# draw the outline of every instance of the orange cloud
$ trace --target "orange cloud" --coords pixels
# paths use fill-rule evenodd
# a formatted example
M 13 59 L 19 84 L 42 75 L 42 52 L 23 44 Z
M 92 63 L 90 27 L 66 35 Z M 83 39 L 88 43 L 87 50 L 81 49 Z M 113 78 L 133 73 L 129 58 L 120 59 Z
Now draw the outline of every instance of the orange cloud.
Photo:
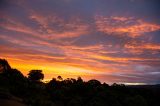
M 134 42 L 131 42 L 127 44 L 126 43 L 124 47 L 129 50 L 127 51 L 134 54 L 142 54 L 146 51 L 145 50 L 149 51 L 153 54 L 159 54 L 160 46 L 160 44 L 152 43 L 148 43 L 138 44 Z
M 38 26 L 37 28 L 32 28 L 32 26 L 28 26 L 22 23 L 16 19 L 12 18 L 13 17 L 6 16 L 0 17 L 6 20 L 5 21 L 0 23 L 0 26 L 8 30 L 19 32 L 30 35 L 40 38 L 42 38 L 48 40 L 52 39 L 67 38 L 77 37 L 83 35 L 87 34 L 89 31 L 89 25 L 88 25 L 80 20 L 78 17 L 74 17 L 70 20 L 69 21 L 65 21 L 65 20 L 55 15 L 49 16 L 48 16 L 39 15 L 35 13 L 31 15 L 28 17 L 32 20 L 37 22 Z
M 6 19 L 6 22 L 4 22 L 0 23 L 0 26 L 8 30 L 17 31 L 15 32 L 20 32 L 33 35 L 36 35 L 37 33 L 29 27 L 26 26 L 21 23 L 14 20 L 8 19 Z M 7 18 L 7 17 L 6 16 L 6 18 Z
M 46 54 L 45 53 L 34 50 L 31 50 L 26 48 L 24 49 L 1 46 L 1 50 L 2 52 L 0 54 L 2 57 L 10 60 L 14 60 L 14 62 L 12 63 L 14 67 L 24 70 L 24 69 L 26 70 L 25 72 L 30 69 L 30 70 L 33 68 L 41 68 L 46 66 L 46 68 L 43 68 L 45 72 L 49 69 L 51 71 L 52 67 L 54 69 L 55 64 L 57 68 L 57 65 L 64 66 L 59 68 L 57 71 L 57 72 L 61 70 L 63 68 L 72 67 L 74 68 L 70 68 L 70 71 L 74 71 L 78 70 L 85 71 L 82 73 L 95 74 L 100 74 L 104 73 L 107 74 L 112 73 L 118 70 L 113 67 L 110 67 L 111 65 L 104 64 L 93 59 L 101 59 L 101 58 L 93 56 L 96 53 L 88 52 L 87 53 L 87 49 L 88 47 L 90 50 L 99 49 L 97 48 L 102 46 L 99 46 L 87 47 L 83 49 L 70 49 L 61 47 L 61 49 L 65 52 L 70 52 L 65 56 L 57 56 Z M 22 65 L 21 64 L 19 68 L 18 62 L 16 65 L 16 61 L 20 61 L 24 66 Z M 33 64 L 27 68 L 25 67 L 29 65 L 29 64 Z M 107 57 L 107 60 L 114 60 L 112 59 L 108 59 Z M 84 56 L 83 57 L 83 58 L 80 57 Z M 34 62 L 37 61 L 36 63 Z M 73 70 L 74 69 L 75 69 L 77 70 Z M 71 46 L 70 48 L 72 48 Z M 15 61 L 15 65 L 14 63 Z M 69 72 L 69 68 L 68 70 Z M 24 63 L 25 62 L 27 63 Z M 48 68 L 49 67 L 51 68 Z
M 34 12 L 30 15 L 30 19 L 34 20 L 35 21 L 39 24 L 40 24 L 40 27 L 39 32 L 44 33 L 46 37 L 50 39 L 61 38 L 67 38 L 76 37 L 80 36 L 84 34 L 87 34 L 89 29 L 87 28 L 90 26 L 80 20 L 78 17 L 74 17 L 69 20 L 67 20 L 67 21 L 57 16 L 58 15 L 46 16 L 40 15 Z
M 144 35 L 146 33 L 160 30 L 160 25 L 149 23 L 144 21 L 140 19 L 136 19 L 132 17 L 109 17 L 97 16 L 95 17 L 95 21 L 97 28 L 97 30 L 108 34 L 117 34 L 119 35 L 126 34 L 131 37 L 135 37 Z
M 85 59 L 92 60 L 87 62 L 89 63 L 86 64 L 90 64 L 90 62 L 94 60 L 95 61 L 97 62 L 96 64 L 98 64 L 98 60 L 99 61 L 110 61 L 110 64 L 118 63 L 121 64 L 129 64 L 134 62 L 134 61 L 138 62 L 145 61 L 152 61 L 157 60 L 155 61 L 160 61 L 160 59 L 157 58 L 157 59 L 149 57 L 124 57 L 126 56 L 122 57 L 118 57 L 105 54 L 105 55 L 101 52 L 105 51 L 104 52 L 106 51 L 102 49 L 104 48 L 99 48 L 99 50 L 94 51 L 95 48 L 91 48 L 93 49 L 89 48 L 92 50 L 82 49 L 72 49 L 72 47 L 70 47 L 70 49 L 66 47 L 63 49 L 68 57 L 71 58 L 75 57 L 81 59 L 82 56 L 84 60 Z M 107 65 L 102 65 L 103 62 L 99 62 L 101 63 L 98 65 L 103 66 L 105 67 Z M 95 52 L 97 51 L 102 51 L 100 52 Z
M 18 68 L 19 69 L 24 71 L 22 72 L 26 75 L 27 74 L 29 70 L 34 69 L 42 69 L 46 75 L 50 74 L 53 76 L 47 77 L 45 78 L 50 79 L 56 75 L 60 75 L 64 76 L 64 77 L 73 75 L 75 77 L 79 76 L 79 75 L 83 77 L 84 75 L 87 76 L 91 74 L 95 75 L 98 74 L 107 74 L 112 73 L 117 70 L 116 69 L 108 67 L 107 69 L 101 66 L 101 64 L 97 62 L 98 63 L 93 63 L 98 65 L 100 66 L 90 65 L 88 65 L 92 62 L 91 60 L 83 59 L 78 58 L 74 60 L 74 58 L 72 58 L 68 61 L 64 58 L 62 58 L 63 61 L 58 61 L 53 59 L 62 59 L 60 57 L 56 57 L 44 55 L 34 54 L 23 54 L 22 56 L 22 53 L 18 54 L 14 52 L 13 52 L 12 56 L 11 54 L 6 52 L 6 54 L 2 53 L 1 57 L 8 59 L 11 64 L 14 68 Z M 13 51 L 12 50 L 13 49 L 8 49 L 11 51 L 7 51 L 9 52 Z M 4 52 L 4 49 L 3 50 Z M 38 62 L 35 62 L 36 61 Z
M 1 58 L 5 58 L 9 60 L 9 61 L 13 67 L 22 70 L 25 75 L 27 75 L 28 71 L 32 69 L 42 69 L 46 76 L 45 79 L 50 79 L 59 75 L 61 75 L 65 78 L 70 77 L 76 78 L 77 76 L 81 76 L 90 79 L 92 74 L 92 78 L 103 75 L 107 76 L 108 80 L 112 80 L 113 79 L 108 79 L 113 75 L 119 75 L 122 73 L 133 73 L 134 70 L 132 68 L 128 68 L 132 62 L 133 61 L 151 61 L 154 59 L 150 58 L 141 58 L 127 57 L 129 58 L 122 57 L 118 57 L 106 55 L 102 55 L 101 53 L 97 52 L 90 52 L 95 50 L 98 51 L 104 51 L 103 49 L 103 45 L 96 45 L 94 46 L 85 47 L 67 46 L 60 46 L 60 50 L 61 48 L 63 50 L 65 55 L 63 56 L 57 56 L 46 54 L 45 53 L 34 50 L 30 50 L 26 48 L 23 49 L 3 46 L 0 46 L 2 52 L 0 52 Z M 109 64 L 101 62 L 101 61 L 106 60 L 111 61 Z M 125 67 L 122 72 L 122 70 L 116 67 Z M 111 62 L 117 62 L 116 64 L 114 63 L 112 64 Z
M 160 44 L 148 43 L 146 43 L 142 45 L 140 44 L 127 44 L 126 43 L 125 48 L 132 49 L 142 49 L 155 50 L 160 50 Z
M 26 34 L 30 36 L 30 35 L 33 36 L 34 36 L 38 38 L 42 38 L 43 37 L 41 34 L 41 37 L 39 32 L 38 32 L 30 26 L 28 26 L 24 24 L 15 18 L 7 15 L 2 15 L 4 16 L 0 16 L 0 18 L 1 18 L 6 21 L 2 21 L 0 24 L 0 28 L 1 27 L 10 31 L 13 31 L 22 33 Z

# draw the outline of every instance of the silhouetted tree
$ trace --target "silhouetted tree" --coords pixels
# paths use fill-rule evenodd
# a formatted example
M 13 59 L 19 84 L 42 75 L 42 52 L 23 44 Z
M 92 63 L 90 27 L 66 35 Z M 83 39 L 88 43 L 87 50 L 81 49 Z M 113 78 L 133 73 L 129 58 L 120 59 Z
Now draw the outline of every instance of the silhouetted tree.
M 8 71 L 12 69 L 11 68 L 7 60 L 3 59 L 0 59 L 0 72 L 4 71 Z
M 95 87 L 99 86 L 100 84 L 101 86 L 101 82 L 97 80 L 93 79 L 91 80 L 90 80 L 87 82 L 90 86 Z
M 44 73 L 43 75 L 42 70 L 31 70 L 28 75 L 28 79 L 29 79 L 33 81 L 39 81 L 43 80 L 44 76 Z
M 23 75 L 19 70 L 15 69 L 11 69 L 10 71 L 6 72 L 3 73 L 6 74 L 9 78 L 13 80 L 13 79 L 16 80 L 21 80 L 25 77 Z
M 80 77 L 78 77 L 77 80 L 78 83 L 83 83 L 83 79 Z
M 114 87 L 119 86 L 117 83 L 112 83 L 114 84 L 110 85 Z
M 60 81 L 62 81 L 64 79 L 60 76 L 59 76 L 56 78 Z
M 47 90 L 51 91 L 51 90 L 55 89 L 58 85 L 58 80 L 57 82 L 56 78 L 52 78 L 52 80 L 51 80 L 46 84 Z

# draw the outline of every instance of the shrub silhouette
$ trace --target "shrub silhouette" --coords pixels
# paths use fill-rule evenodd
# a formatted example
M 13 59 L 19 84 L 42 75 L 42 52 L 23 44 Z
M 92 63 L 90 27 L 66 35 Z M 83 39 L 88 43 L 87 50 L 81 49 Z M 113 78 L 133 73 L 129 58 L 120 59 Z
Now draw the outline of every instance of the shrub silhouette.
M 30 79 L 32 81 L 39 81 L 43 80 L 44 77 L 44 73 L 43 75 L 42 70 L 31 70 L 28 75 L 28 79 Z
M 56 78 L 60 81 L 63 81 L 63 78 L 60 76 L 59 76 Z

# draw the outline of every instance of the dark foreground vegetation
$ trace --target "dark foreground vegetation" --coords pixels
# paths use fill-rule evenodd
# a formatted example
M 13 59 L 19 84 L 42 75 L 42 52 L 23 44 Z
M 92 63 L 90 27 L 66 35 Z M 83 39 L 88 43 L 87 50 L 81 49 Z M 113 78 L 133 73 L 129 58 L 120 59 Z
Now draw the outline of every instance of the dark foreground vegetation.
M 5 60 L 0 59 L 0 105 L 7 106 L 23 106 L 27 105 L 32 106 L 160 106 L 160 100 L 159 102 L 160 94 L 160 87 L 159 85 L 147 86 L 126 86 L 122 84 L 118 84 L 114 83 L 113 85 L 109 86 L 109 85 L 105 83 L 101 84 L 98 80 L 93 79 L 86 82 L 81 79 L 81 76 L 76 79 L 71 78 L 65 79 L 64 79 L 60 76 L 56 77 L 58 78 L 53 78 L 53 79 L 46 83 L 42 82 L 42 80 L 44 76 L 41 70 L 31 70 L 28 75 L 28 77 L 23 76 L 21 72 L 16 69 L 12 69 L 9 65 L 7 61 Z M 4 100 L 9 102 L 3 104 L 1 104 Z M 15 101 L 19 103 L 19 105 L 15 103 L 15 104 L 12 102 Z M 9 104 L 11 101 L 11 105 L 6 105 Z

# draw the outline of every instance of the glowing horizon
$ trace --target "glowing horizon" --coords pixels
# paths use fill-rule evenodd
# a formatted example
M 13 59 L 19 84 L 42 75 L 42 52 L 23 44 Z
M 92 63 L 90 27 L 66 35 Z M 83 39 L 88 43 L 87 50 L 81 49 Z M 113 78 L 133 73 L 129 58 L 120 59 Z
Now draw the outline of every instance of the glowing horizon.
M 141 84 L 145 84 L 160 83 L 160 26 L 159 5 L 160 1 L 155 0 L 112 0 L 37 0 L 27 1 L 23 0 L 2 0 L 0 6 L 0 58 L 7 59 L 13 68 L 18 68 L 25 76 L 31 69 L 41 69 L 45 75 L 45 79 L 51 79 L 60 75 L 64 78 L 72 77 L 76 78 L 79 76 L 86 80 L 92 79 L 96 79 L 102 82 L 112 83 Z

